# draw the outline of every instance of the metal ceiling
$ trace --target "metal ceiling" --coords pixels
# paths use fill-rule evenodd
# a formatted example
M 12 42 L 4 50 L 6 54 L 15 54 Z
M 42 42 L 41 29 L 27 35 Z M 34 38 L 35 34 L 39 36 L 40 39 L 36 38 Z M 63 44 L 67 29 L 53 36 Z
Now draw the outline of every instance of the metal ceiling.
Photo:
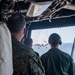
M 63 18 L 74 16 L 75 16 L 75 1 L 73 0 L 0 0 L 0 20 L 3 21 L 7 21 L 9 16 L 10 16 L 15 13 L 20 13 L 24 15 L 27 23 L 28 24 L 35 22 L 37 22 L 45 20 L 49 20 L 50 22 L 54 19 Z M 37 3 L 38 2 L 46 2 L 47 1 L 52 1 L 51 7 L 50 5 L 49 8 L 46 10 L 40 15 L 36 17 L 28 17 L 26 14 L 31 3 L 33 2 Z

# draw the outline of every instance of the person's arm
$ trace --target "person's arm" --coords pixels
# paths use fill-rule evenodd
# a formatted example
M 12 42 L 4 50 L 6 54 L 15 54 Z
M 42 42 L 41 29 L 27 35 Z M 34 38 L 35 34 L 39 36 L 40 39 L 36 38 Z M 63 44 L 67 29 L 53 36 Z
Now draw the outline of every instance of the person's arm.
M 75 75 L 75 64 L 72 58 L 71 58 L 69 70 L 69 75 Z
M 74 62 L 73 71 L 73 75 L 75 75 L 75 64 Z
M 29 61 L 29 71 L 30 75 L 45 75 L 45 72 L 40 60 L 39 58 L 39 60 L 37 59 L 38 60 L 32 59 L 30 60 Z M 37 63 L 37 61 L 38 61 L 38 62 Z

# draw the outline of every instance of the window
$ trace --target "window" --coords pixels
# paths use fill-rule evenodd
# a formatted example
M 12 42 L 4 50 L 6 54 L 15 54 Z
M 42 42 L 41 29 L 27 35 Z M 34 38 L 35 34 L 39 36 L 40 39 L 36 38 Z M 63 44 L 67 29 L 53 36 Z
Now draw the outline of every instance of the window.
M 72 47 L 73 47 L 73 43 L 75 36 L 75 26 L 71 26 L 69 27 L 55 28 L 46 29 L 36 30 L 32 30 L 31 38 L 33 39 L 33 49 L 39 53 L 41 55 L 46 52 L 50 49 L 50 47 L 48 43 L 48 37 L 51 35 L 49 34 L 56 33 L 60 35 L 62 40 L 62 44 L 59 48 L 63 51 L 71 55 Z M 74 52 L 73 55 L 74 53 L 73 58 L 75 62 L 75 50 L 74 48 Z

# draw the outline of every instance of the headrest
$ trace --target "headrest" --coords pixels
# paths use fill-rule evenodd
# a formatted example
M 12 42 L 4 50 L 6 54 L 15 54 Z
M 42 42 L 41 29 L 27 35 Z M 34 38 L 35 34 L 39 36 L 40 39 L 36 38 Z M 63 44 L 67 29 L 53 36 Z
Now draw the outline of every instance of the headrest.
M 12 75 L 13 71 L 12 58 L 12 46 L 11 39 L 11 35 L 7 27 L 4 23 L 0 22 L 0 75 Z

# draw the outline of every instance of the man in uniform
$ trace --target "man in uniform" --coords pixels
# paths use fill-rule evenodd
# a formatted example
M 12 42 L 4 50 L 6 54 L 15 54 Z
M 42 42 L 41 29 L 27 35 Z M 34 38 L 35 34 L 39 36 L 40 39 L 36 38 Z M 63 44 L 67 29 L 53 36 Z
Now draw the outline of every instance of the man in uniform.
M 31 38 L 27 37 L 29 38 L 24 38 L 22 39 L 22 43 L 23 43 L 27 46 L 28 46 L 33 50 L 32 46 L 33 42 L 32 38 Z M 35 53 L 39 58 L 39 53 L 35 51 Z
M 7 25 L 11 33 L 12 37 L 12 48 L 13 52 L 12 50 L 13 54 L 13 68 L 14 70 L 13 75 L 45 75 L 44 69 L 41 63 L 40 59 L 35 56 L 35 52 L 30 48 L 28 47 L 24 47 L 26 46 L 22 44 L 21 41 L 21 40 L 25 34 L 26 29 L 26 25 L 25 18 L 24 19 L 23 15 L 19 14 L 13 14 L 8 20 Z
M 62 44 L 61 39 L 61 38 L 58 34 L 54 33 L 49 36 L 49 40 L 48 41 L 51 47 L 51 49 L 47 52 L 41 56 L 41 59 L 46 72 L 46 75 L 75 75 L 74 72 L 75 71 L 74 68 L 74 63 L 72 57 L 68 54 L 64 52 L 59 49 L 59 45 L 61 45 Z

